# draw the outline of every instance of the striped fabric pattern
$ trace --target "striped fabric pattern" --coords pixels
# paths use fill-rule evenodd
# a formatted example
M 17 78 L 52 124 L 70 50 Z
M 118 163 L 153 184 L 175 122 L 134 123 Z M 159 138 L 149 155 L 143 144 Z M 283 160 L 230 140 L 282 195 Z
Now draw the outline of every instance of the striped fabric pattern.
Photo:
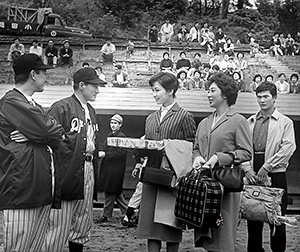
M 194 143 L 195 133 L 195 129 L 196 127 L 193 115 L 180 107 L 176 102 L 173 107 L 169 110 L 160 123 L 160 111 L 157 111 L 149 115 L 146 120 L 145 139 L 157 140 L 168 139 L 177 139 L 189 141 Z
M 48 252 L 62 252 L 68 240 L 80 244 L 84 244 L 90 240 L 90 231 L 92 226 L 93 216 L 92 214 L 93 202 L 94 174 L 92 162 L 85 162 L 84 172 L 84 199 L 82 200 L 65 201 L 63 200 L 61 204 L 61 209 L 52 209 L 50 216 L 50 226 L 47 235 L 44 249 Z
M 51 205 L 47 205 L 45 206 L 36 208 L 28 209 L 12 209 L 3 211 L 4 236 L 3 240 L 5 252 L 26 252 L 31 252 L 42 251 L 42 247 L 44 242 L 45 236 L 47 229 L 49 217 L 51 209 Z

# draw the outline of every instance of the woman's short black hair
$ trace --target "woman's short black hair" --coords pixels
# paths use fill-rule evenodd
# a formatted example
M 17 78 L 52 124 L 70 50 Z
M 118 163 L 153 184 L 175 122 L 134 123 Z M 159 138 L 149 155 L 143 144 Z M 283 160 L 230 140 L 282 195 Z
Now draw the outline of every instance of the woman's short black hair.
M 242 77 L 240 73 L 240 72 L 235 71 L 235 72 L 232 73 L 232 76 L 233 78 L 234 74 L 238 74 L 239 75 L 239 79 L 243 78 Z
M 170 56 L 168 52 L 164 52 L 163 55 L 163 57 L 166 55 Z
M 262 81 L 263 78 L 262 77 L 260 74 L 256 74 L 253 78 L 253 80 L 254 82 L 256 78 L 259 77 L 260 77 L 261 81 Z
M 215 83 L 221 91 L 223 96 L 225 96 L 227 100 L 228 105 L 230 106 L 235 104 L 237 99 L 238 93 L 238 88 L 233 78 L 229 76 L 222 72 L 218 73 L 217 73 L 211 77 L 208 81 L 208 86 L 209 86 L 213 83 Z
M 297 81 L 299 80 L 299 77 L 297 73 L 293 73 L 290 77 L 290 81 L 293 77 L 296 77 Z
M 212 66 L 212 69 L 217 71 L 221 70 L 220 69 L 219 65 L 216 65 L 216 64 Z
M 156 81 L 157 82 L 167 91 L 169 91 L 173 90 L 173 97 L 175 97 L 175 95 L 178 89 L 179 85 L 179 83 L 175 75 L 171 73 L 165 72 L 159 72 L 151 77 L 149 81 L 149 85 L 152 87 Z
M 194 54 L 194 58 L 197 56 L 201 57 L 201 54 L 197 52 L 197 53 Z
M 270 82 L 264 81 L 266 82 L 261 83 L 256 89 L 256 95 L 262 92 L 266 91 L 270 91 L 270 93 L 272 96 L 273 97 L 277 97 L 277 88 L 275 84 Z
M 267 81 L 267 78 L 271 77 L 272 79 L 273 80 L 274 80 L 274 76 L 270 74 L 265 77 L 265 81 Z
M 280 73 L 278 76 L 279 79 L 282 75 L 283 76 L 286 78 L 286 77 L 285 73 Z
M 195 70 L 193 74 L 194 77 L 195 73 L 199 73 L 200 77 L 201 75 L 201 74 L 200 70 Z
M 183 51 L 182 52 L 181 51 L 179 55 L 180 57 L 183 53 L 186 57 L 186 53 Z
M 245 56 L 243 52 L 238 52 L 236 56 L 237 57 L 241 54 L 243 57 L 244 59 Z
M 177 77 L 178 78 L 180 78 L 181 73 L 184 73 L 185 75 L 185 79 L 187 76 L 187 72 L 184 70 L 182 70 L 178 72 Z

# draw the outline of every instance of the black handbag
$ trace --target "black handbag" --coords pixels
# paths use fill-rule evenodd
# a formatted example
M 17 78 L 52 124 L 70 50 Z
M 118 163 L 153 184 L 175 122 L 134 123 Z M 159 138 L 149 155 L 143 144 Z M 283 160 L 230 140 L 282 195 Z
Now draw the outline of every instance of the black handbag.
M 211 177 L 216 180 L 220 182 L 224 187 L 226 192 L 241 192 L 243 189 L 244 185 L 243 180 L 244 174 L 241 168 L 238 166 L 230 165 L 232 166 L 228 166 L 216 167 L 211 170 Z
M 162 157 L 161 165 L 160 168 L 155 168 L 147 166 L 141 168 L 140 177 L 139 175 L 139 180 L 144 183 L 148 183 L 161 186 L 165 186 L 171 188 L 175 187 L 176 185 L 177 178 L 172 166 L 166 155 L 165 156 L 165 152 Z

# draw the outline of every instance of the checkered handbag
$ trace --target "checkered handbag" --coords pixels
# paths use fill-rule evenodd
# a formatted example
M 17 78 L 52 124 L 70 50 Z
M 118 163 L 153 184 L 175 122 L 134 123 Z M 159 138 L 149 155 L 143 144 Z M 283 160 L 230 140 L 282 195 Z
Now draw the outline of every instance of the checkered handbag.
M 183 221 L 191 228 L 199 227 L 208 228 L 218 228 L 223 222 L 221 211 L 224 189 L 222 184 L 206 176 L 201 176 L 201 171 L 193 170 L 185 176 L 180 179 L 178 187 L 179 187 L 176 198 L 175 211 L 175 216 L 179 219 Z

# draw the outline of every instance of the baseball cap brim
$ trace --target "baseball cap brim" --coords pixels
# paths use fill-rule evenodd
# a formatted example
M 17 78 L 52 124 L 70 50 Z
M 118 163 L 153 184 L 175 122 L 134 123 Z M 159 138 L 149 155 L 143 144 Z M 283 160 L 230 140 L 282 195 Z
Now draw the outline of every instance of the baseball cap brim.
M 88 84 L 99 85 L 103 85 L 108 83 L 98 78 L 96 79 L 95 79 L 84 81 Z
M 52 66 L 44 65 L 46 64 L 39 66 L 34 69 L 38 70 L 42 70 L 53 69 L 53 67 Z

